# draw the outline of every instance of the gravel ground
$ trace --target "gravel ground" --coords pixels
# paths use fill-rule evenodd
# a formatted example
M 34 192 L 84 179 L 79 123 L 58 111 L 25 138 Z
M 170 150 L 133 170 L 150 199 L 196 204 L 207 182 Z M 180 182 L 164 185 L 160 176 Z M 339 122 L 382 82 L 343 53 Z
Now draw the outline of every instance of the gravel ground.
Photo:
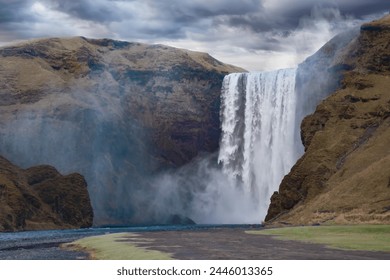
M 152 240 L 144 243 L 137 241 L 138 246 L 170 253 L 174 259 L 198 259 L 203 260 L 208 259 L 212 260 L 225 259 L 223 260 L 233 259 L 250 260 L 248 259 L 261 260 L 367 260 L 390 260 L 390 252 L 381 252 L 359 251 L 332 249 L 326 247 L 322 245 L 305 243 L 296 241 L 277 240 L 270 236 L 249 234 L 245 233 L 246 229 L 232 228 L 202 230 L 200 231 L 172 231 L 163 233 L 159 232 L 145 232 L 139 234 L 139 238 L 146 238 Z
M 32 231 L 5 233 L 0 233 L 0 260 L 51 260 L 88 259 L 88 253 L 66 250 L 59 247 L 61 243 L 68 243 L 78 239 L 90 236 L 110 233 L 125 232 L 144 232 L 157 231 L 162 233 L 174 230 L 193 230 L 232 227 L 239 227 L 248 228 L 248 226 L 235 225 L 231 226 L 213 226 L 192 225 L 190 226 L 151 226 L 139 227 L 95 228 L 75 230 L 61 230 L 39 231 Z
M 319 260 L 323 259 L 350 260 L 371 259 L 378 260 L 383 259 L 390 260 L 390 253 L 362 251 L 351 251 L 325 248 L 325 246 L 294 241 L 283 241 L 274 239 L 270 236 L 246 234 L 245 231 L 252 229 L 248 227 L 201 227 L 183 228 L 179 231 L 177 227 L 165 228 L 157 227 L 153 228 L 135 228 L 98 229 L 31 232 L 9 233 L 0 233 L 0 259 L 39 260 L 49 260 L 88 259 L 88 253 L 60 249 L 59 244 L 70 242 L 88 236 L 119 232 L 137 232 L 137 238 L 132 237 L 123 242 L 137 242 L 137 246 L 143 247 L 170 253 L 177 259 L 263 259 L 270 259 L 274 260 L 283 259 L 297 260 L 304 259 L 314 259 Z

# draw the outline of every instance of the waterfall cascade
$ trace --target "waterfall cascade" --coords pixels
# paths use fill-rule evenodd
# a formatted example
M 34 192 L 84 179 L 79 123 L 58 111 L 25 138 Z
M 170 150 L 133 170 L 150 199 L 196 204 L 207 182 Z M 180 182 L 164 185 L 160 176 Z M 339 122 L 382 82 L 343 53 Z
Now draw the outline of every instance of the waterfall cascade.
M 254 201 L 250 202 L 257 204 L 262 218 L 266 215 L 271 194 L 277 190 L 283 176 L 287 174 L 295 162 L 303 152 L 303 147 L 299 138 L 299 126 L 301 120 L 296 120 L 297 112 L 295 86 L 296 69 L 284 69 L 271 72 L 249 73 L 235 73 L 226 76 L 223 82 L 221 111 L 222 135 L 218 160 L 222 164 L 224 173 L 228 175 L 237 182 L 237 188 L 241 188 L 244 193 Z

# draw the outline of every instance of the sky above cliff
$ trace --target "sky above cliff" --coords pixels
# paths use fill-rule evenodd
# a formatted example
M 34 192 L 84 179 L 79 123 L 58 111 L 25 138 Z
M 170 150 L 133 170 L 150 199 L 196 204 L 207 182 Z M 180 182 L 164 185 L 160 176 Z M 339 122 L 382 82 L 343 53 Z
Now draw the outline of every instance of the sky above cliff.
M 336 34 L 346 29 L 358 26 L 362 23 L 380 17 L 389 12 L 389 2 L 384 0 L 254 0 L 161 0 L 53 0 L 0 0 L 0 45 L 27 39 L 46 37 L 82 36 L 96 38 L 111 38 L 121 40 L 165 44 L 177 47 L 207 52 L 223 62 L 237 65 L 249 70 L 270 70 L 294 66 L 313 53 Z

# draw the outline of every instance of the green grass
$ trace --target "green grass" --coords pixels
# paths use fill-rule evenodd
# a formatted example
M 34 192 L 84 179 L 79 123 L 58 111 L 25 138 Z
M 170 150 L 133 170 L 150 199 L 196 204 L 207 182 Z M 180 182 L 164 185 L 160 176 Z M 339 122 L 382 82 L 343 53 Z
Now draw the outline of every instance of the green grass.
M 170 254 L 154 250 L 149 250 L 137 247 L 135 245 L 137 242 L 134 234 L 123 233 L 109 234 L 100 236 L 88 237 L 64 245 L 67 248 L 86 251 L 90 253 L 93 259 L 108 260 L 163 260 L 172 259 Z M 135 242 L 127 240 L 128 237 L 135 238 Z M 143 238 L 142 241 L 146 241 Z
M 257 234 L 272 235 L 281 240 L 294 240 L 306 242 L 323 244 L 333 248 L 352 250 L 381 251 L 390 252 L 390 225 L 352 225 L 350 226 L 333 226 L 301 227 L 292 227 L 269 229 L 254 231 L 246 231 L 250 234 Z

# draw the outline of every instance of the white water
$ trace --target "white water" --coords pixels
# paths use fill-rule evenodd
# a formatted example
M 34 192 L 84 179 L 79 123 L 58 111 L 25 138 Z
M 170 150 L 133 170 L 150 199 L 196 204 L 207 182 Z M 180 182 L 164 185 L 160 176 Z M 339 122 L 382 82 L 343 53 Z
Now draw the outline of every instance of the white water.
M 298 136 L 299 127 L 295 127 L 301 122 L 296 122 L 297 115 L 295 85 L 296 69 L 284 69 L 272 72 L 250 73 L 236 73 L 226 76 L 223 82 L 222 93 L 221 119 L 222 123 L 222 136 L 218 161 L 223 165 L 223 172 L 236 182 L 236 188 L 240 188 L 246 198 L 250 200 L 244 203 L 258 206 L 254 210 L 259 218 L 265 218 L 272 193 L 277 190 L 282 180 L 303 152 L 303 147 Z

